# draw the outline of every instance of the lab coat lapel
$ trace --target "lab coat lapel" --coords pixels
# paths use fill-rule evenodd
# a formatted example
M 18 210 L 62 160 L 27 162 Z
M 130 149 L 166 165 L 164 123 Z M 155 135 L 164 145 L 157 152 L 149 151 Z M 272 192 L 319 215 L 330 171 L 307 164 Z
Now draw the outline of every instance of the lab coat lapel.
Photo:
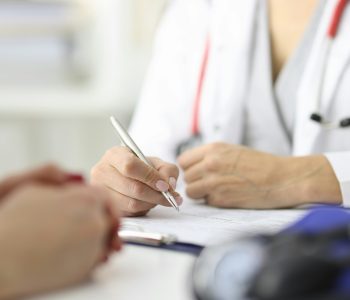
M 350 57 L 350 5 L 347 5 L 346 10 L 342 16 L 341 25 L 339 29 L 337 37 L 334 42 L 328 61 L 328 65 L 327 72 L 325 80 L 324 93 L 325 98 L 323 100 L 324 105 L 321 108 L 323 112 L 329 111 L 334 99 L 334 97 L 338 89 L 338 86 L 342 79 L 342 75 L 346 68 Z
M 341 29 L 336 40 L 333 45 L 332 49 L 327 59 L 325 43 L 326 33 L 336 5 L 338 0 L 329 0 L 325 8 L 318 31 L 317 31 L 314 44 L 312 48 L 310 58 L 302 78 L 300 88 L 297 97 L 296 122 L 294 136 L 294 155 L 303 155 L 316 152 L 315 145 L 317 139 L 323 129 L 319 124 L 310 120 L 310 116 L 315 110 L 318 92 L 317 87 L 317 83 L 321 80 L 322 68 L 321 61 L 327 60 L 327 73 L 325 79 L 325 83 L 323 87 L 321 111 L 324 116 L 333 100 L 333 95 L 337 87 L 340 78 L 350 54 L 350 44 L 348 40 L 350 33 L 349 10 L 349 5 L 342 19 Z
M 229 141 L 233 143 L 240 143 L 242 137 L 243 107 L 250 68 L 252 41 L 257 0 L 212 0 L 213 12 L 210 34 L 211 48 L 206 81 L 203 97 L 203 107 L 201 111 L 201 125 L 208 138 L 205 142 L 222 141 Z M 209 116 L 210 122 L 207 122 Z

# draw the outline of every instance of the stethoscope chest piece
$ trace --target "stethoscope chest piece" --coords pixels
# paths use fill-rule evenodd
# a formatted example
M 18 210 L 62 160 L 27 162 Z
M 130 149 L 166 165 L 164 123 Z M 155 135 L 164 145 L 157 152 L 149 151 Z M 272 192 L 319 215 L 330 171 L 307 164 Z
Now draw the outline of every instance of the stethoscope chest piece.
M 321 59 L 319 63 L 322 67 L 320 80 L 316 86 L 317 90 L 315 105 L 315 110 L 310 116 L 310 120 L 320 125 L 324 129 L 331 129 L 346 128 L 350 127 L 350 117 L 339 120 L 330 121 L 325 119 L 320 110 L 322 99 L 322 91 L 325 81 L 327 70 L 329 56 L 340 26 L 341 20 L 345 11 L 348 0 L 339 0 L 334 12 L 325 38 L 324 49 L 325 56 Z
M 339 121 L 325 121 L 323 117 L 320 113 L 312 113 L 310 117 L 310 120 L 320 124 L 324 129 L 335 129 L 339 128 L 344 129 L 350 127 L 350 118 L 346 118 L 342 119 Z
M 199 134 L 195 134 L 197 135 L 192 135 L 190 138 L 179 144 L 176 150 L 176 152 L 177 156 L 181 155 L 181 154 L 190 149 L 195 148 L 202 145 L 203 144 L 203 140 L 201 135 Z

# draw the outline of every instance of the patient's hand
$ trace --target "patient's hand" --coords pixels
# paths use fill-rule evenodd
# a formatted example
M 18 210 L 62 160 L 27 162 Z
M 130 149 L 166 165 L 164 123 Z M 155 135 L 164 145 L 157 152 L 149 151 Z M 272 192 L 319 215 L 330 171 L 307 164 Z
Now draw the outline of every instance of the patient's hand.
M 327 159 L 322 155 L 299 157 L 283 157 L 253 150 L 245 147 L 220 143 L 216 143 L 203 146 L 186 152 L 179 157 L 179 164 L 184 170 L 188 196 L 195 199 L 205 199 L 209 205 L 230 208 L 244 208 L 261 209 L 291 207 L 308 203 L 322 202 L 339 204 L 342 200 L 338 181 Z
M 92 184 L 103 186 L 109 189 L 113 198 L 125 216 L 141 216 L 145 214 L 157 205 L 170 206 L 161 193 L 169 190 L 174 196 L 179 206 L 182 202 L 182 198 L 174 191 L 179 173 L 178 169 L 175 165 L 167 163 L 157 158 L 149 158 L 155 168 L 149 167 L 134 155 L 125 147 L 116 147 L 109 150 L 95 167 L 91 170 L 91 180 Z
M 57 166 L 52 164 L 48 164 L 41 167 L 28 171 L 15 174 L 6 178 L 0 182 L 0 200 L 13 190 L 24 184 L 34 183 L 38 183 L 54 185 L 60 185 L 66 183 L 70 181 L 79 179 L 79 177 L 71 174 L 63 170 Z
M 120 249 L 120 241 L 116 233 L 116 229 L 119 219 L 115 209 L 111 207 L 108 193 L 102 189 L 81 184 L 66 184 L 62 186 L 45 185 L 36 183 L 21 186 L 7 195 L 0 207 L 0 299 L 17 298 L 73 284 L 85 279 L 98 264 L 110 253 L 111 248 Z M 112 230 L 114 237 L 112 241 Z

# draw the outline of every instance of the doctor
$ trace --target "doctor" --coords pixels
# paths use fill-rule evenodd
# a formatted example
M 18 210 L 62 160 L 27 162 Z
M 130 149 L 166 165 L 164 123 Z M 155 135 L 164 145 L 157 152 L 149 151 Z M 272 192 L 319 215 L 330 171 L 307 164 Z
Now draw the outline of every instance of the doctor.
M 234 208 L 270 208 L 291 207 L 302 204 L 319 202 L 350 205 L 350 6 L 348 0 L 175 0 L 170 2 L 157 35 L 153 58 L 141 97 L 131 125 L 131 134 L 146 153 L 173 162 L 177 159 L 184 172 L 187 194 L 194 199 L 204 198 L 209 205 Z M 156 159 L 157 171 L 146 168 L 122 146 L 110 149 L 92 171 L 92 182 L 109 188 L 125 214 L 135 216 L 144 214 L 158 204 L 166 205 L 158 192 L 175 186 L 179 174 L 175 166 Z

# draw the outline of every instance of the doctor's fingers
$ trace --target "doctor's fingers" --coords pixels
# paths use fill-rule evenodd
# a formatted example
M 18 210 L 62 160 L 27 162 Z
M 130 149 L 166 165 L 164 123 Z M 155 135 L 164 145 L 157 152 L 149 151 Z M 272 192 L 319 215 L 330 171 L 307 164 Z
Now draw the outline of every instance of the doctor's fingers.
M 187 185 L 186 189 L 186 193 L 190 198 L 195 199 L 203 199 L 207 197 L 210 192 L 214 187 L 213 182 L 210 178 L 205 178 L 198 180 L 191 183 Z
M 217 153 L 208 153 L 202 160 L 192 165 L 185 170 L 184 171 L 184 179 L 187 184 L 192 182 L 197 181 L 203 178 L 207 178 L 209 176 L 214 176 L 215 174 L 219 174 L 225 172 L 229 164 L 225 158 L 221 156 Z
M 114 192 L 122 194 L 127 197 L 145 202 L 153 205 L 157 204 L 165 206 L 171 205 L 168 203 L 160 192 L 156 191 L 145 184 L 141 182 L 124 176 L 117 171 L 114 167 L 108 165 L 104 165 L 97 168 L 94 168 L 91 175 L 91 180 L 92 184 L 102 185 L 112 190 L 112 197 L 115 198 Z
M 193 165 L 184 171 L 184 179 L 187 184 L 200 180 L 203 178 L 205 178 L 215 172 L 216 172 L 217 166 L 213 165 L 212 167 L 212 160 L 208 160 L 204 159 L 198 163 Z
M 169 163 L 166 162 L 158 158 L 154 157 L 149 157 L 149 159 L 161 175 L 162 178 L 168 182 L 172 189 L 176 190 L 177 181 L 179 174 L 179 169 L 176 165 Z
M 106 161 L 109 165 L 114 167 L 120 174 L 126 177 L 142 182 L 146 184 L 155 190 L 162 192 L 169 191 L 170 185 L 166 181 L 156 169 L 146 164 L 138 158 L 132 153 L 124 147 L 116 147 L 111 149 L 107 152 L 102 160 L 102 165 Z
M 156 204 L 153 204 L 131 198 L 120 193 L 115 191 L 112 191 L 114 198 L 114 199 L 117 203 L 118 206 L 124 217 L 137 217 L 146 215 L 149 211 L 155 207 L 156 207 Z
M 181 156 L 178 157 L 178 162 L 181 167 L 185 170 L 196 164 L 200 163 L 200 162 L 208 157 L 216 155 L 220 152 L 223 147 L 227 147 L 227 145 L 223 143 L 214 143 L 205 145 L 184 152 Z
M 198 164 L 204 157 L 205 156 L 203 152 L 201 147 L 199 148 L 191 149 L 186 151 L 178 157 L 178 163 L 183 170 L 185 170 L 196 164 Z

